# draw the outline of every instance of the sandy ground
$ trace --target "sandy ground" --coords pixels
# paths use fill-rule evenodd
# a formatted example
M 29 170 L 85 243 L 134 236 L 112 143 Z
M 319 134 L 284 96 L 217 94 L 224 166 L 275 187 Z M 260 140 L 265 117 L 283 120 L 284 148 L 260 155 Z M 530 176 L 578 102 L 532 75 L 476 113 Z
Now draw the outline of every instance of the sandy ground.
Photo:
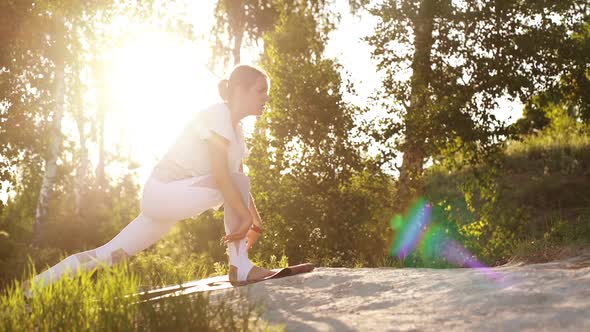
M 246 287 L 250 297 L 265 304 L 265 311 L 262 318 L 276 324 L 284 324 L 288 331 L 404 331 L 408 330 L 511 331 L 590 331 L 590 253 L 572 259 L 542 264 L 502 266 L 485 271 L 473 269 L 420 269 L 364 268 L 356 269 L 334 268 L 318 268 L 310 273 L 251 285 Z

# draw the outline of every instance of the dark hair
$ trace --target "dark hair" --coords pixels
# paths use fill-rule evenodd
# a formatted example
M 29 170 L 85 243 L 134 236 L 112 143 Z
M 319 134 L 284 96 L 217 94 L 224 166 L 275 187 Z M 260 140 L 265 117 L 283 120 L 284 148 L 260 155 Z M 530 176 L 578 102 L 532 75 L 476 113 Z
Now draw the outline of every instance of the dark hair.
M 243 86 L 250 87 L 255 83 L 258 78 L 262 77 L 268 80 L 268 75 L 261 69 L 248 65 L 237 65 L 232 71 L 230 75 L 229 79 L 223 79 L 219 82 L 218 87 L 220 97 L 225 101 L 230 101 L 233 91 L 239 86 Z

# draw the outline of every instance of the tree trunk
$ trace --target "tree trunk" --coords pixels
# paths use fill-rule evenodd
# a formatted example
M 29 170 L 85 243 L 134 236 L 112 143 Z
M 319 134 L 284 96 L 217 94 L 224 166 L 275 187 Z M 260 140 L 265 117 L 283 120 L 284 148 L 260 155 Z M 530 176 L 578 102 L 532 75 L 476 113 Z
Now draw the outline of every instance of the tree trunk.
M 236 65 L 240 64 L 241 60 L 241 47 L 243 36 L 244 30 L 242 27 L 241 31 L 238 31 L 234 36 L 234 47 L 232 51 L 234 59 L 234 65 Z
M 98 111 L 97 120 L 98 131 L 99 139 L 99 156 L 97 165 L 96 170 L 96 180 L 98 188 L 102 189 L 106 188 L 105 163 L 104 137 L 105 125 L 105 118 L 104 109 Z
M 89 163 L 87 143 L 87 136 L 85 128 L 87 121 L 84 112 L 84 102 L 82 97 L 84 86 L 80 79 L 80 75 L 82 70 L 83 65 L 78 61 L 72 61 L 70 66 L 72 72 L 71 85 L 68 90 L 70 102 L 77 128 L 79 136 L 79 144 L 80 146 L 78 151 L 79 157 L 74 181 L 75 215 L 80 222 L 81 218 L 81 213 L 82 199 L 84 192 L 87 188 L 87 179 Z
M 106 188 L 105 161 L 104 136 L 105 134 L 105 120 L 107 109 L 107 105 L 106 101 L 108 97 L 106 89 L 106 84 L 104 74 L 104 65 L 103 60 L 99 60 L 96 64 L 95 68 L 96 72 L 97 96 L 98 98 L 97 103 L 98 107 L 97 112 L 97 120 L 96 118 L 98 140 L 99 156 L 96 171 L 96 182 L 98 189 L 103 190 Z
M 51 200 L 58 169 L 57 162 L 61 149 L 62 140 L 61 133 L 61 123 L 63 116 L 65 104 L 65 38 L 65 28 L 63 19 L 56 19 L 57 25 L 55 37 L 56 39 L 51 51 L 55 68 L 54 87 L 54 108 L 49 138 L 49 146 L 45 160 L 45 170 L 36 208 L 35 221 L 33 229 L 33 245 L 39 245 L 41 237 L 41 228 L 47 220 L 48 210 L 48 206 Z
M 403 158 L 400 174 L 396 202 L 397 209 L 401 211 L 408 207 L 415 198 L 421 194 L 421 179 L 423 171 L 423 164 L 426 157 L 425 135 L 427 134 L 422 127 L 426 122 L 428 117 L 429 84 L 431 73 L 431 51 L 434 42 L 432 36 L 434 12 L 434 0 L 423 0 L 418 13 L 413 22 L 415 37 L 414 43 L 415 51 L 412 63 L 412 70 L 410 104 L 404 121 L 406 126 L 405 141 L 402 146 Z
M 75 212 L 77 217 L 80 218 L 81 207 L 82 203 L 82 197 L 84 192 L 87 187 L 87 182 L 86 182 L 89 164 L 88 151 L 86 144 L 86 136 L 84 128 L 86 123 L 82 103 L 75 106 L 78 108 L 77 112 L 76 121 L 79 134 L 79 141 L 80 147 L 79 151 L 80 157 L 79 164 L 76 171 L 75 186 L 74 190 L 75 200 Z
M 241 49 L 245 27 L 246 22 L 245 17 L 245 10 L 243 1 L 238 1 L 237 3 L 230 7 L 228 12 L 229 22 L 231 29 L 232 36 L 234 40 L 234 45 L 232 50 L 234 65 L 237 65 L 241 63 Z

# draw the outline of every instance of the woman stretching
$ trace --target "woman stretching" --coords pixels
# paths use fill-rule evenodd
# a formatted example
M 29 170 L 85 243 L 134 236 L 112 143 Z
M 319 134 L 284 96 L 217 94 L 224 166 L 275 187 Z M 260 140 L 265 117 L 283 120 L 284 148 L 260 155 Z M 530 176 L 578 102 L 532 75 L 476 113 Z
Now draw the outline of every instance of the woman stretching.
M 144 187 L 140 214 L 110 241 L 101 247 L 72 255 L 35 277 L 34 283 L 51 284 L 66 273 L 75 273 L 78 269 L 85 271 L 92 269 L 102 262 L 111 266 L 149 247 L 168 232 L 176 222 L 199 214 L 209 209 L 224 204 L 225 243 L 229 251 L 229 280 L 234 284 L 243 281 L 258 280 L 273 274 L 268 270 L 255 266 L 248 258 L 248 251 L 261 234 L 261 220 L 251 195 L 249 179 L 242 171 L 242 158 L 246 156 L 247 152 L 240 121 L 248 115 L 261 115 L 268 98 L 268 78 L 264 72 L 251 66 L 241 65 L 232 70 L 229 80 L 222 80 L 219 84 L 219 93 L 224 102 L 216 104 L 196 113 L 160 162 L 156 165 Z

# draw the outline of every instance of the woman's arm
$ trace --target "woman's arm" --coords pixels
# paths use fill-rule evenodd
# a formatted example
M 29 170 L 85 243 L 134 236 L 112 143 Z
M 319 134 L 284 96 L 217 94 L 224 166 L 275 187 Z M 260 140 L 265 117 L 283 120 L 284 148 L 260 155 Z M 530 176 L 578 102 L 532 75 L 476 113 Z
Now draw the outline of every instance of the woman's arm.
M 251 193 L 250 194 L 250 198 L 249 207 L 251 215 L 253 219 L 253 222 L 256 226 L 261 227 L 261 218 L 255 204 L 254 199 Z M 240 172 L 244 173 L 243 167 L 243 163 L 240 163 L 240 169 L 239 167 Z
M 226 237 L 229 241 L 238 240 L 244 238 L 252 222 L 252 216 L 244 201 L 242 201 L 240 194 L 233 182 L 228 167 L 228 160 L 229 142 L 224 138 L 216 133 L 212 133 L 208 145 L 208 151 L 211 163 L 212 171 L 214 179 L 224 198 L 224 202 L 234 208 L 242 222 L 241 226 Z
M 261 218 L 255 204 L 254 199 L 251 193 L 250 194 L 250 212 L 253 219 L 253 222 L 256 226 L 261 227 L 261 222 L 262 224 Z

